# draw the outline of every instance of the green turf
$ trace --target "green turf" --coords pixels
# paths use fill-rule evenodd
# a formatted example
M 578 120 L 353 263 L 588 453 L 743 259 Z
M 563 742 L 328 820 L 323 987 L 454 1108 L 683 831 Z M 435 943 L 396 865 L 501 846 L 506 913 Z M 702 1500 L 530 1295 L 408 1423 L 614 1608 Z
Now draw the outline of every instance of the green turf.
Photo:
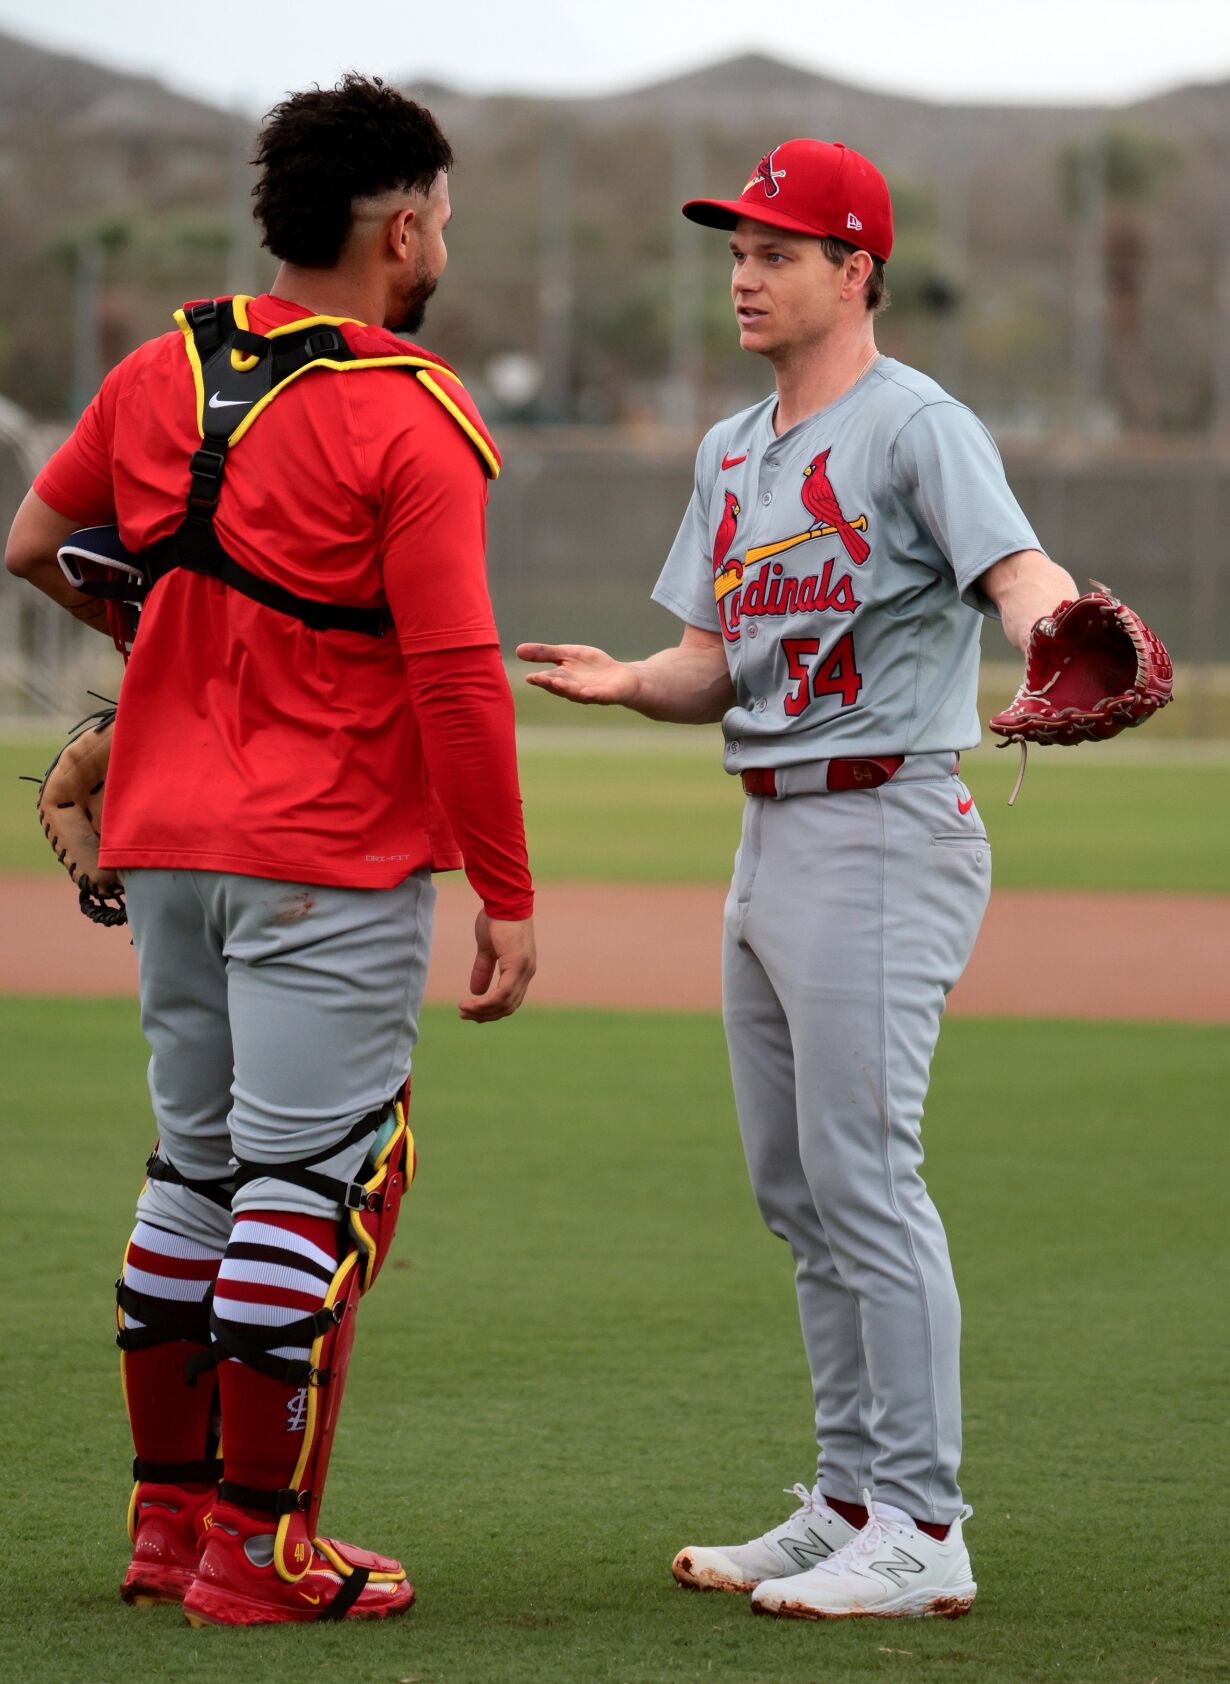
M 1195 1028 L 954 1021 L 944 1034 L 928 1124 L 929 1180 L 946 1215 L 964 1297 L 969 1537 L 981 1593 L 969 1620 L 814 1627 L 751 1619 L 742 1600 L 679 1593 L 666 1570 L 680 1544 L 744 1537 L 787 1511 L 778 1488 L 809 1474 L 809 1403 L 785 1250 L 758 1227 L 736 1141 L 718 1028 L 710 1019 L 537 1012 L 482 1030 L 430 1010 L 415 1082 L 422 1165 L 393 1258 L 366 1305 L 326 1513 L 340 1535 L 404 1552 L 420 1590 L 420 1607 L 389 1627 L 192 1633 L 169 1608 L 139 1614 L 118 1604 L 127 1449 L 109 1332 L 109 1294 L 148 1133 L 135 1008 L 122 1002 L 60 1004 L 2 1002 L 8 1112 L 0 1149 L 7 1324 L 0 1676 L 64 1684 L 303 1684 L 799 1684 L 968 1680 L 972 1684 L 1171 1684 L 1225 1677 L 1225 1563 L 1216 1493 L 1225 1486 L 1223 1220 L 1216 1188 L 1224 1146 L 1224 1034 Z
M 1034 753 L 1018 806 L 1006 808 L 1017 756 L 984 749 L 966 759 L 966 774 L 992 838 L 996 885 L 1230 893 L 1225 839 L 1230 830 L 1230 760 L 1139 764 L 1127 752 L 1117 757 L 1107 749 Z M 722 881 L 728 876 L 737 836 L 743 796 L 722 770 L 717 728 L 695 732 L 648 727 L 625 747 L 615 730 L 570 743 L 571 734 L 526 733 L 521 759 L 532 864 L 540 880 Z M 50 740 L 0 743 L 0 871 L 58 871 L 36 819 L 33 786 L 18 782 L 18 773 L 41 770 L 52 753 Z
M 1225 839 L 1230 832 L 1230 765 L 1137 765 L 1099 760 L 1080 767 L 1049 762 L 1039 753 L 1031 760 L 1023 793 L 1012 810 L 1006 804 L 1016 772 L 1016 755 L 986 751 L 967 757 L 964 770 L 992 840 L 996 886 L 1230 892 Z M 550 748 L 525 747 L 521 765 L 532 863 L 540 879 L 723 881 L 729 874 L 744 800 L 736 783 L 721 771 L 720 753 L 614 752 L 604 747 L 573 751 L 553 740 Z

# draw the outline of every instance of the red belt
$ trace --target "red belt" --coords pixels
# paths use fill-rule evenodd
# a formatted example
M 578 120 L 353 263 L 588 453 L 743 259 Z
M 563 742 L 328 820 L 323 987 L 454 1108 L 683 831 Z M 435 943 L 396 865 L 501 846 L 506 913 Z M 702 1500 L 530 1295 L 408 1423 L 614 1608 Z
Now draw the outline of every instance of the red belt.
M 828 761 L 826 787 L 831 793 L 875 788 L 892 779 L 904 762 L 904 756 L 894 755 L 882 757 L 835 758 Z M 741 773 L 742 788 L 746 794 L 773 798 L 777 796 L 777 770 L 769 768 L 753 768 Z

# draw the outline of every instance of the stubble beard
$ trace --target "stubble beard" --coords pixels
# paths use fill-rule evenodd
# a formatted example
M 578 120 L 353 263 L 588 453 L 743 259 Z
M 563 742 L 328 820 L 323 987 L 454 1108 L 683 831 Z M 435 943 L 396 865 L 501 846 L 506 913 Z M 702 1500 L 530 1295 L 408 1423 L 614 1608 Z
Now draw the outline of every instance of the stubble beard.
M 433 277 L 426 271 L 419 271 L 411 288 L 402 303 L 398 319 L 392 326 L 393 331 L 403 333 L 413 333 L 418 331 L 424 323 L 428 303 L 438 284 L 438 277 Z

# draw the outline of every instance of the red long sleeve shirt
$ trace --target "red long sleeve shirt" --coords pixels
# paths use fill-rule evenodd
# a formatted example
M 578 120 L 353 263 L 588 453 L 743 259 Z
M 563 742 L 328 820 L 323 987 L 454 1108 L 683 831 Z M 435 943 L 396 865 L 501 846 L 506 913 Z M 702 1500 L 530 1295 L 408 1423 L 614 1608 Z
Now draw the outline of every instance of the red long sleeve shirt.
M 402 368 L 313 372 L 281 392 L 230 453 L 215 523 L 221 544 L 240 564 L 304 596 L 355 604 L 389 604 L 397 634 L 379 640 L 348 632 L 317 632 L 215 581 L 179 568 L 162 579 L 149 598 L 124 682 L 105 797 L 102 864 L 193 868 L 354 887 L 390 887 L 418 869 L 464 869 L 491 917 L 530 917 L 532 900 L 517 778 L 511 697 L 501 663 L 485 575 L 486 476 L 475 447 L 436 399 Z M 126 547 L 137 551 L 173 532 L 183 517 L 189 459 L 199 444 L 192 374 L 179 331 L 148 342 L 113 369 L 73 433 L 36 480 L 35 490 L 52 508 L 83 525 L 117 521 Z M 289 301 L 263 296 L 249 306 L 250 326 L 258 333 L 310 314 Z

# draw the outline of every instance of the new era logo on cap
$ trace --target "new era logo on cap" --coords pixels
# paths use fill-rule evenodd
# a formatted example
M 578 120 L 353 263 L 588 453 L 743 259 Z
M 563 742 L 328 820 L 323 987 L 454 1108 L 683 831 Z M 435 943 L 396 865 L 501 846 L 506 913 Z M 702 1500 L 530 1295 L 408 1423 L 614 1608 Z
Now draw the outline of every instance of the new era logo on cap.
M 742 217 L 812 237 L 831 236 L 848 241 L 854 234 L 860 247 L 887 262 L 893 243 L 892 210 L 888 187 L 878 169 L 863 156 L 844 145 L 803 138 L 786 141 L 767 152 L 737 200 L 695 199 L 683 206 L 685 217 L 707 226 L 732 230 Z

